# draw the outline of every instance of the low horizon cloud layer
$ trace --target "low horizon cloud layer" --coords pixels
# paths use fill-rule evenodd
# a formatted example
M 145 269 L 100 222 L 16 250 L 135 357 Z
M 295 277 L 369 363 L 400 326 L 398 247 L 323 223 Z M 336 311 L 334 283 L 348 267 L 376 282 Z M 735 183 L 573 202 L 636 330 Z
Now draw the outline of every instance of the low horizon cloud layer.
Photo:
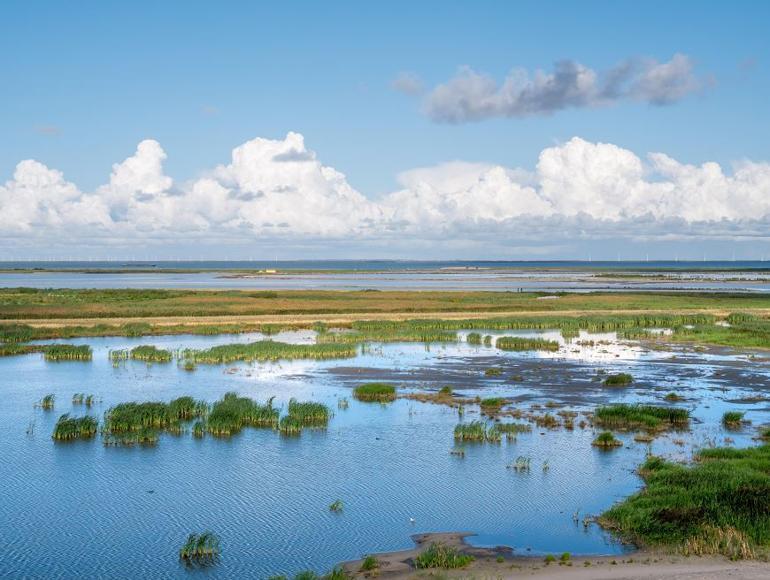
M 611 143 L 594 143 L 575 137 L 564 143 L 543 149 L 533 170 L 458 161 L 409 170 L 398 175 L 399 189 L 372 200 L 351 186 L 343 173 L 321 163 L 314 152 L 306 147 L 303 135 L 291 132 L 283 139 L 255 138 L 234 148 L 229 164 L 214 167 L 195 179 L 178 183 L 164 173 L 165 152 L 157 140 L 143 140 L 132 155 L 113 166 L 108 182 L 92 191 L 82 191 L 57 170 L 31 159 L 18 162 L 12 178 L 0 187 L 0 246 L 15 249 L 22 246 L 45 252 L 49 248 L 117 248 L 188 244 L 189 248 L 256 244 L 335 248 L 389 247 L 416 259 L 425 247 L 449 256 L 471 249 L 500 248 L 531 255 L 562 251 L 581 241 L 618 239 L 633 242 L 698 241 L 717 240 L 767 242 L 770 237 L 770 162 L 740 161 L 727 173 L 718 163 L 684 164 L 663 153 L 649 153 L 645 158 Z
M 553 73 L 537 69 L 533 74 L 522 68 L 513 69 L 501 84 L 488 74 L 481 73 L 468 66 L 461 66 L 454 77 L 432 89 L 423 100 L 423 112 L 435 122 L 462 123 L 494 118 L 519 118 L 550 114 L 569 108 L 592 108 L 608 106 L 624 101 L 636 101 L 658 106 L 672 104 L 708 86 L 712 80 L 696 76 L 692 60 L 687 55 L 676 53 L 667 63 L 648 58 L 633 58 L 623 61 L 606 71 L 599 72 L 573 60 L 563 60 L 555 63 Z M 410 96 L 422 93 L 422 83 L 414 73 L 401 73 L 392 83 L 393 88 Z

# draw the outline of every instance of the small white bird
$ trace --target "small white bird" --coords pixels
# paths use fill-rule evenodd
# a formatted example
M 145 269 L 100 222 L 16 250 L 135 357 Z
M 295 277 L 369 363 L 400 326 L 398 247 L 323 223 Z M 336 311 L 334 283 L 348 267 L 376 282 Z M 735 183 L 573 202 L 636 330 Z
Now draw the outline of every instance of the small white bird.
M 410 516 L 409 520 L 411 524 L 414 524 L 415 523 L 415 519 L 411 517 Z

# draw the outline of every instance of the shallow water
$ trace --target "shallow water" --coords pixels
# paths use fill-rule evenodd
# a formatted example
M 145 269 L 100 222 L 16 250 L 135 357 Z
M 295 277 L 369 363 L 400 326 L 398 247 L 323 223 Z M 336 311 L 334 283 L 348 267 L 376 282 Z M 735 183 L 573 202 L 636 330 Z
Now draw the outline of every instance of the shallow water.
M 683 404 L 695 412 L 691 434 L 666 434 L 652 443 L 652 452 L 686 460 L 695 446 L 718 444 L 750 445 L 757 425 L 770 420 L 768 402 L 736 402 L 770 388 L 769 366 L 728 351 L 650 350 L 636 343 L 619 343 L 613 335 L 587 335 L 566 343 L 557 333 L 506 332 L 510 335 L 541 335 L 561 341 L 560 353 L 507 353 L 462 342 L 443 345 L 399 344 L 374 345 L 355 359 L 204 366 L 187 373 L 173 364 L 146 365 L 134 360 L 113 368 L 107 351 L 142 344 L 181 348 L 259 339 L 261 335 L 78 339 L 95 347 L 93 362 L 47 363 L 38 354 L 0 359 L 0 454 L 4 464 L 0 504 L 0 576 L 81 577 L 85 569 L 93 577 L 184 577 L 190 574 L 214 577 L 263 577 L 305 569 L 328 570 L 334 563 L 370 553 L 411 547 L 410 534 L 429 531 L 467 530 L 478 534 L 470 540 L 479 545 L 510 545 L 518 553 L 614 554 L 627 550 L 596 526 L 573 522 L 572 513 L 597 514 L 640 487 L 634 471 L 649 449 L 621 433 L 626 446 L 607 453 L 592 448 L 593 430 L 533 430 L 508 443 L 465 446 L 465 458 L 450 455 L 457 410 L 403 399 L 386 406 L 350 402 L 348 410 L 337 410 L 338 397 L 349 397 L 351 387 L 368 380 L 392 380 L 407 390 L 436 389 L 446 384 L 468 396 L 502 394 L 517 400 L 517 407 L 552 404 L 579 411 L 610 401 L 660 401 L 671 390 L 688 397 Z M 297 438 L 282 437 L 272 431 L 248 429 L 230 440 L 164 435 L 157 446 L 148 448 L 105 448 L 99 440 L 56 445 L 49 437 L 56 419 L 63 412 L 84 413 L 69 403 L 74 392 L 94 393 L 102 400 L 91 412 L 100 416 L 111 404 L 131 400 L 165 400 L 187 394 L 213 402 L 232 389 L 262 401 L 273 395 L 283 405 L 292 397 L 326 402 L 336 411 L 327 431 L 307 431 Z M 208 529 L 220 534 L 224 550 L 220 563 L 211 569 L 190 571 L 179 564 L 176 553 L 188 533 Z M 745 410 L 753 425 L 737 432 L 725 432 L 718 421 L 727 408 Z M 606 389 L 596 371 L 632 373 L 636 380 L 630 388 Z M 48 413 L 32 406 L 48 392 L 57 395 L 56 409 Z M 276 335 L 278 341 L 313 342 L 312 331 Z M 533 460 L 529 474 L 505 468 L 520 455 Z M 342 514 L 330 513 L 327 506 L 338 498 L 345 502 Z M 501 377 L 484 377 L 484 370 L 494 365 L 504 369 Z M 479 419 L 478 410 L 470 406 L 464 420 Z

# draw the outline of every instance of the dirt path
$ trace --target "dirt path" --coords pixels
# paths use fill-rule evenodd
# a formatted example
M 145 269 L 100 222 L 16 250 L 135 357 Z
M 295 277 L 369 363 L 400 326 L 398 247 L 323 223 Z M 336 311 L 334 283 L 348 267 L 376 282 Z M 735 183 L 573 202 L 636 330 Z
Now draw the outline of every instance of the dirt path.
M 345 324 L 360 320 L 442 319 L 446 320 L 513 317 L 542 316 L 558 317 L 563 316 L 668 314 L 696 314 L 700 313 L 724 316 L 736 310 L 708 309 L 695 309 L 683 311 L 644 309 L 599 309 L 595 310 L 584 310 L 540 311 L 536 310 L 518 311 L 442 312 L 368 312 L 337 314 L 242 315 L 205 316 L 137 317 L 81 318 L 19 319 L 9 319 L 0 321 L 4 324 L 26 324 L 37 327 L 91 326 L 98 324 L 119 325 L 135 322 L 144 322 L 158 326 L 230 324 L 309 324 L 316 322 L 324 322 L 330 324 Z M 770 315 L 770 309 L 749 309 L 750 312 L 762 315 Z
M 510 548 L 476 548 L 466 543 L 465 538 L 472 534 L 453 532 L 414 535 L 415 547 L 408 550 L 377 554 L 379 566 L 375 574 L 368 575 L 361 571 L 362 560 L 347 562 L 342 565 L 348 573 L 358 578 L 375 577 L 399 579 L 426 577 L 431 570 L 416 570 L 413 565 L 414 558 L 431 542 L 438 542 L 454 547 L 460 552 L 473 555 L 475 559 L 470 565 L 458 570 L 433 570 L 433 575 L 449 578 L 519 578 L 532 577 L 541 580 L 553 579 L 576 580 L 722 580 L 726 578 L 756 580 L 770 578 L 770 563 L 757 561 L 732 561 L 715 557 L 687 557 L 657 554 L 649 552 L 637 552 L 624 556 L 592 557 L 575 557 L 562 562 L 545 563 L 545 559 L 540 557 L 525 557 L 514 554 Z

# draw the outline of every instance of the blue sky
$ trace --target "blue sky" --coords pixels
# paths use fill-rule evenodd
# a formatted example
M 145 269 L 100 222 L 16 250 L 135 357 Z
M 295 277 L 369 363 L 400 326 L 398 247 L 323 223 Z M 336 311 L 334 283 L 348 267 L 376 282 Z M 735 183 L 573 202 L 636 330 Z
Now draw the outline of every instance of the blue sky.
M 299 132 L 321 163 L 344 173 L 349 185 L 371 199 L 401 188 L 396 176 L 407 170 L 458 160 L 533 170 L 543 149 L 564 143 L 576 136 L 590 143 L 612 143 L 643 158 L 648 152 L 662 152 L 686 165 L 714 161 L 730 173 L 732 161 L 770 161 L 770 34 L 770 3 L 762 2 L 354 2 L 66 2 L 6 1 L 0 19 L 0 135 L 0 184 L 12 178 L 17 162 L 31 158 L 59 171 L 82 192 L 92 192 L 109 181 L 112 165 L 133 155 L 140 140 L 155 139 L 167 154 L 162 171 L 177 183 L 200 177 L 216 165 L 229 163 L 233 148 L 257 137 L 280 140 L 290 131 Z M 495 117 L 460 123 L 436 122 L 424 113 L 425 94 L 454 77 L 462 64 L 502 82 L 512 68 L 551 71 L 556 61 L 570 59 L 601 73 L 633 57 L 668 62 L 676 54 L 687 55 L 701 86 L 665 107 L 629 99 L 605 106 L 580 106 L 522 118 Z M 393 89 L 392 81 L 404 70 L 417 74 L 425 88 L 423 95 L 409 96 Z

